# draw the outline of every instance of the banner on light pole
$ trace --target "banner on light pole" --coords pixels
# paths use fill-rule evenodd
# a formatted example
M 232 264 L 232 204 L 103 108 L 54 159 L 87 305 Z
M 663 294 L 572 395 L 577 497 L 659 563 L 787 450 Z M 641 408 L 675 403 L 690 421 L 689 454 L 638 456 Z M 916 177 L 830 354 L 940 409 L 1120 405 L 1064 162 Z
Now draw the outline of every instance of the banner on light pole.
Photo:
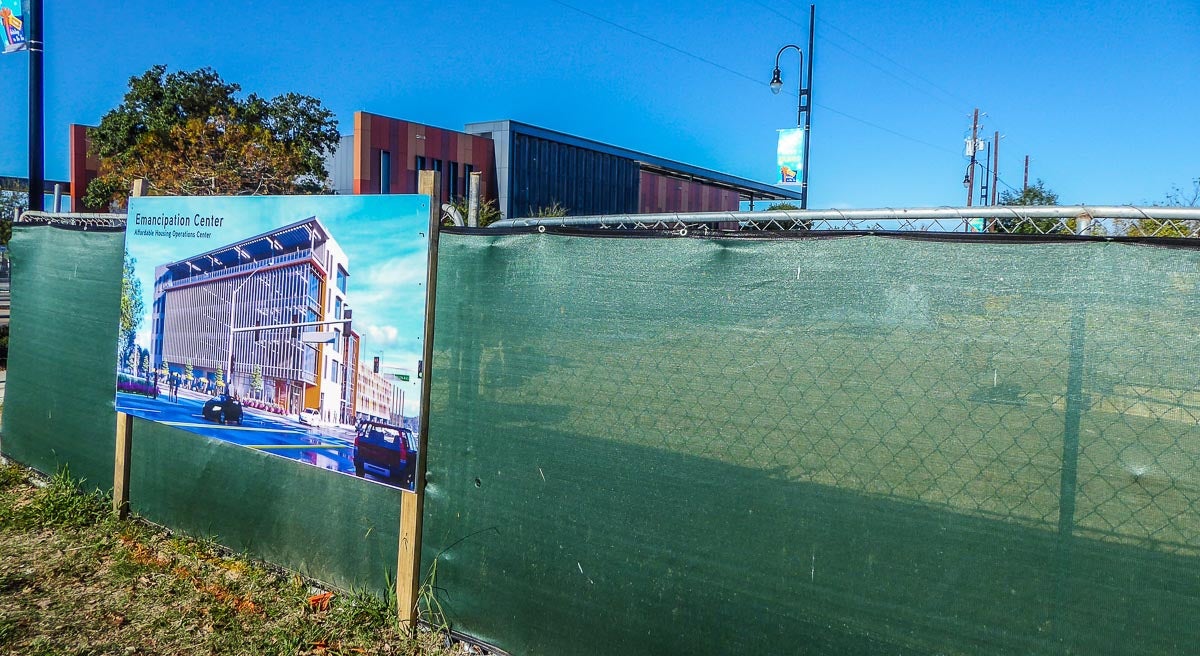
M 778 184 L 786 185 L 801 184 L 804 156 L 804 128 L 799 128 L 778 129 L 779 134 L 777 154 L 777 162 L 779 174 Z
M 0 0 L 0 51 L 7 53 L 21 51 L 27 49 L 24 24 L 24 13 L 22 7 L 22 0 Z

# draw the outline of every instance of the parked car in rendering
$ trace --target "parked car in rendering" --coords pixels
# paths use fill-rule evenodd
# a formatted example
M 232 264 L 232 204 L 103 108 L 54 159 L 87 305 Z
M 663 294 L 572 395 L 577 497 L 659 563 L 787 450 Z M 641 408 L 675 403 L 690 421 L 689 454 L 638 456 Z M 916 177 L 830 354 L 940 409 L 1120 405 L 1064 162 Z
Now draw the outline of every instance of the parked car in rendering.
M 211 421 L 215 421 L 221 424 L 233 424 L 242 425 L 243 409 L 240 401 L 226 394 L 222 394 L 208 400 L 203 407 L 202 412 L 205 419 Z
M 379 422 L 363 421 L 357 426 L 355 439 L 354 462 L 356 474 L 361 477 L 368 473 L 383 479 L 390 479 L 405 488 L 411 488 L 413 483 L 417 457 L 417 449 L 416 438 L 411 430 Z
M 300 423 L 312 427 L 321 427 L 325 425 L 325 422 L 321 418 L 319 410 L 314 408 L 309 408 L 301 411 L 298 418 Z

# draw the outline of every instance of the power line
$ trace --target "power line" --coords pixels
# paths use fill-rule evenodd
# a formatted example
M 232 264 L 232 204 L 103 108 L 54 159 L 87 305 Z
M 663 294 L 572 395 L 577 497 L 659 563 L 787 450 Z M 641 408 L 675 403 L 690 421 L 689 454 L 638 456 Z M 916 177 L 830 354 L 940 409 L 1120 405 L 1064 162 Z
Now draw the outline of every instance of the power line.
M 616 28 L 644 39 L 683 55 L 693 58 L 729 73 L 760 85 L 762 81 L 753 77 L 704 57 L 680 48 L 625 26 L 559 0 L 550 0 L 555 3 Z
M 651 42 L 675 52 L 702 62 L 750 82 L 760 87 L 764 85 L 760 79 L 728 67 L 705 57 L 683 49 L 565 2 L 561 0 L 550 0 L 554 3 L 643 39 Z M 905 134 L 814 101 L 813 105 L 834 114 L 890 134 L 897 137 L 944 152 L 957 152 Z M 797 97 L 797 93 L 786 91 L 787 96 Z
M 921 88 L 896 73 L 881 66 L 844 46 L 832 39 L 822 36 L 821 41 L 838 49 L 913 89 L 950 108 L 956 112 L 961 111 L 962 106 L 954 103 L 948 103 L 946 99 L 930 93 L 928 89 Z M 887 56 L 872 49 L 842 30 L 822 19 L 818 19 L 819 23 L 841 33 L 902 69 L 907 69 Z M 776 9 L 758 0 L 753 0 L 754 4 L 775 14 L 794 25 L 807 29 L 807 26 Z M 926 80 L 914 72 L 908 71 L 914 76 L 937 88 L 933 83 Z M 944 94 L 955 97 L 943 90 Z
M 947 90 L 914 70 L 900 63 L 850 34 L 825 20 L 818 20 L 821 24 L 838 32 L 873 53 L 912 75 L 961 105 L 961 106 L 969 106 L 972 104 L 956 94 Z

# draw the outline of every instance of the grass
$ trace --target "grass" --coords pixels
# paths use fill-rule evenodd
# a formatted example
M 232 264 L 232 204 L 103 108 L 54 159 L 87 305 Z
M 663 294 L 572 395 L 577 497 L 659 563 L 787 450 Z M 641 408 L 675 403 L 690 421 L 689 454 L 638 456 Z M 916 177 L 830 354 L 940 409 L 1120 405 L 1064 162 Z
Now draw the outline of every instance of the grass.
M 369 594 L 328 590 L 309 580 L 224 551 L 213 542 L 174 534 L 139 520 L 117 520 L 109 511 L 110 500 L 64 472 L 43 481 L 34 473 L 11 463 L 0 465 L 0 654 L 42 655 L 157 654 L 337 655 L 342 654 L 434 655 L 450 653 L 441 634 L 422 630 L 414 639 L 406 636 L 396 620 L 395 606 Z

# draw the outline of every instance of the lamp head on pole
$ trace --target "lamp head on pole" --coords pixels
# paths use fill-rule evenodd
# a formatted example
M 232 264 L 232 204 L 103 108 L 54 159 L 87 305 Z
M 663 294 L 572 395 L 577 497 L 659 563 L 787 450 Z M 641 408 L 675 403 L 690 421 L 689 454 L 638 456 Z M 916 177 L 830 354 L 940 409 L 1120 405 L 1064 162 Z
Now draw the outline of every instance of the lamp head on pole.
M 970 179 L 969 174 L 968 174 L 964 176 L 963 183 L 964 188 L 968 188 L 970 185 Z
M 781 76 L 781 72 L 779 68 L 775 67 L 773 72 L 773 76 L 770 85 L 771 90 L 773 94 L 779 94 L 783 84 Z

